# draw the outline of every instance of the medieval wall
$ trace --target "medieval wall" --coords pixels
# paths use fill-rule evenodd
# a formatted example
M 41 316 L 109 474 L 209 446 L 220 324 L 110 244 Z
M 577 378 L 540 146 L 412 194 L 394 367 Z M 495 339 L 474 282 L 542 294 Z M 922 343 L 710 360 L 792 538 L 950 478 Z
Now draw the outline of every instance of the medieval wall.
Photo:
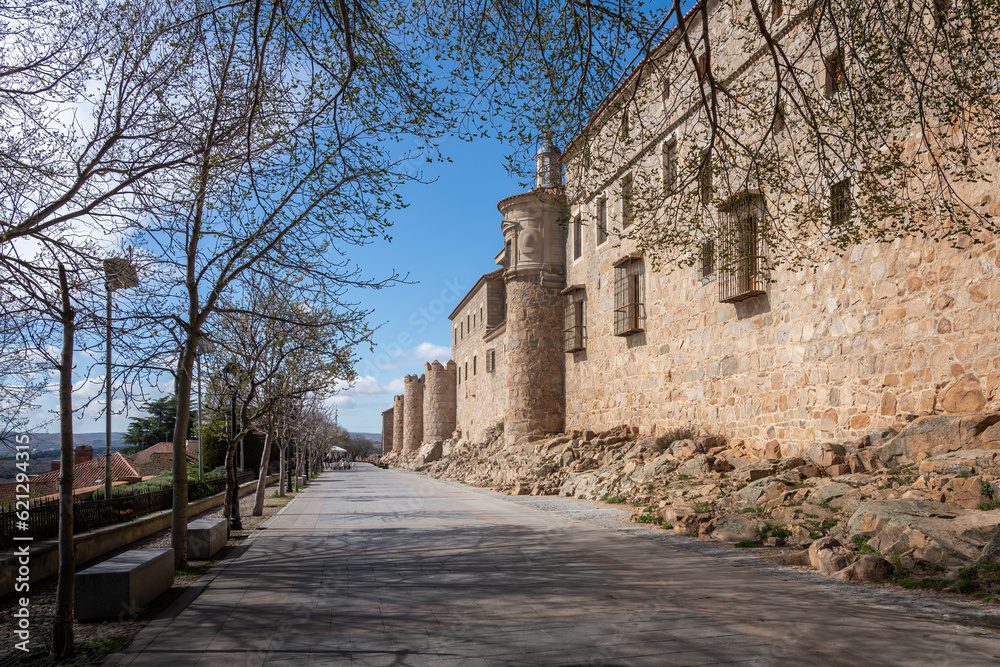
M 887 243 L 869 242 L 823 256 L 816 266 L 801 270 L 771 270 L 764 294 L 734 304 L 720 302 L 716 273 L 703 277 L 699 268 L 654 267 L 644 259 L 644 331 L 627 336 L 614 336 L 614 262 L 638 247 L 622 230 L 623 177 L 652 183 L 661 177 L 661 147 L 665 141 L 677 140 L 680 160 L 697 130 L 684 120 L 684 106 L 669 107 L 655 90 L 638 92 L 638 114 L 625 141 L 619 120 L 607 114 L 592 131 L 592 145 L 569 156 L 567 170 L 576 183 L 570 214 L 581 218 L 581 256 L 576 258 L 572 237 L 567 244 L 567 284 L 585 285 L 586 350 L 566 354 L 566 428 L 604 429 L 621 424 L 637 426 L 646 434 L 688 424 L 762 447 L 775 440 L 787 455 L 818 441 L 855 438 L 872 428 L 896 423 L 914 414 L 973 408 L 981 402 L 973 397 L 963 404 L 942 405 L 941 390 L 967 373 L 966 388 L 979 383 L 991 408 L 1000 410 L 1000 256 L 995 238 L 985 231 L 958 249 L 910 237 Z M 718 48 L 714 68 L 731 73 L 747 60 L 736 39 Z M 1000 209 L 994 184 L 983 183 L 964 193 L 967 200 Z M 612 236 L 603 242 L 596 226 L 603 206 Z M 590 156 L 608 155 L 611 167 L 595 171 Z M 812 63 L 820 86 L 823 64 Z M 797 39 L 793 29 L 784 38 Z
M 423 441 L 423 428 L 424 376 L 406 375 L 404 379 L 404 414 L 402 448 L 404 452 L 412 452 L 418 450 Z
M 457 365 L 452 359 L 445 367 L 438 361 L 425 364 L 425 378 L 423 423 L 424 427 L 423 442 L 431 442 L 451 438 L 456 428 L 456 385 Z
M 393 409 L 391 408 L 382 412 L 382 454 L 388 454 L 393 448 L 393 421 L 394 423 Z
M 471 291 L 451 316 L 453 332 L 452 359 L 456 365 L 456 423 L 464 438 L 476 441 L 486 440 L 488 431 L 504 420 L 504 391 L 506 374 L 505 327 L 505 288 L 500 270 L 484 276 Z

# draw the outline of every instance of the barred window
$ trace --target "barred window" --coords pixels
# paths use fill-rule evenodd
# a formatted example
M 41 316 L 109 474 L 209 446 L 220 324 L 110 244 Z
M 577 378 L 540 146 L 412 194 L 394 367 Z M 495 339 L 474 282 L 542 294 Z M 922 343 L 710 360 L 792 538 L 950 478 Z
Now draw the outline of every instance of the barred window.
M 838 49 L 824 60 L 825 68 L 825 82 L 824 91 L 827 97 L 831 97 L 841 91 L 845 81 L 844 55 L 842 50 Z
M 491 373 L 495 372 L 496 368 L 496 364 L 495 349 L 487 349 L 486 356 L 486 372 Z
M 607 239 L 607 201 L 604 197 L 597 200 L 597 222 L 596 226 L 597 232 L 597 245 L 603 244 Z
M 627 228 L 632 224 L 633 212 L 633 182 L 631 174 L 622 178 L 621 191 L 622 229 Z
M 582 256 L 582 221 L 579 215 L 574 218 L 572 227 L 573 233 L 573 258 L 578 259 Z
M 733 198 L 721 210 L 721 226 L 719 240 L 719 256 L 718 260 L 720 301 L 728 303 L 736 302 L 765 293 L 765 279 L 763 274 L 764 250 L 759 228 L 763 221 L 764 209 L 764 198 L 758 194 L 748 193 Z
M 585 291 L 581 285 L 575 285 L 564 290 L 564 352 L 575 352 L 585 349 Z
M 783 15 L 783 0 L 773 0 L 771 8 L 772 12 L 772 21 L 775 21 Z
M 677 141 L 673 140 L 663 144 L 662 161 L 662 171 L 663 183 L 665 194 L 673 194 L 676 185 L 677 171 Z
M 844 229 L 850 221 L 851 213 L 851 194 L 850 179 L 846 178 L 830 186 L 830 216 L 831 230 Z
M 644 274 L 642 257 L 630 255 L 620 260 L 615 266 L 615 310 L 614 335 L 623 336 L 639 332 L 644 329 L 645 316 L 644 301 Z
M 700 265 L 699 270 L 700 278 L 706 280 L 715 276 L 715 243 L 713 239 L 707 239 L 701 242 L 700 253 Z

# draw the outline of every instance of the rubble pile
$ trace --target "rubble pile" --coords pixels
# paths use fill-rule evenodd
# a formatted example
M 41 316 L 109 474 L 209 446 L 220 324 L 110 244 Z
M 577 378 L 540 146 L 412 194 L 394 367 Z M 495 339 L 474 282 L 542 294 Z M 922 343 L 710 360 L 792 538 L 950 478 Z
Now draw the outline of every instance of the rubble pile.
M 815 443 L 798 456 L 784 456 L 775 442 L 760 453 L 743 442 L 679 429 L 658 437 L 641 437 L 626 426 L 607 432 L 578 431 L 518 445 L 505 445 L 501 427 L 483 444 L 458 439 L 425 444 L 414 455 L 388 454 L 388 461 L 430 475 L 518 495 L 557 495 L 616 503 L 629 503 L 640 509 L 634 519 L 695 537 L 719 540 L 742 546 L 801 547 L 785 564 L 808 566 L 845 581 L 880 580 L 886 577 L 924 576 L 916 583 L 936 587 L 968 585 L 970 565 L 1000 581 L 1000 413 L 923 416 L 894 428 L 870 432 L 855 443 Z

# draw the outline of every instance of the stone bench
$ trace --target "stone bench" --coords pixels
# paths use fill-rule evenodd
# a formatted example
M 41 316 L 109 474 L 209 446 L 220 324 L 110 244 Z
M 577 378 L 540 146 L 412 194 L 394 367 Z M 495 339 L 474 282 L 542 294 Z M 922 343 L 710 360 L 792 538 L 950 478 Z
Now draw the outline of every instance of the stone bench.
M 190 560 L 208 560 L 226 544 L 227 538 L 226 522 L 224 518 L 208 518 L 189 522 L 188 527 L 188 554 Z
M 104 619 L 128 618 L 138 613 L 140 609 L 172 586 L 174 574 L 174 550 L 170 548 L 157 549 L 138 549 L 126 552 L 79 572 L 75 576 L 74 606 L 76 619 L 82 621 Z

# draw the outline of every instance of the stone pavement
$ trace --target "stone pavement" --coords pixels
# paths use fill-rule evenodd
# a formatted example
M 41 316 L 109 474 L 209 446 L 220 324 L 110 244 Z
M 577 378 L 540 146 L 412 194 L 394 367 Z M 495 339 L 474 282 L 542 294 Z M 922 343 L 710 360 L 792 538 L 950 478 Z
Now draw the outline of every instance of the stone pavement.
M 121 665 L 688 665 L 723 664 L 768 665 L 1000 665 L 1000 639 L 994 629 L 968 626 L 895 603 L 901 596 L 849 587 L 790 571 L 750 565 L 746 557 L 729 558 L 678 537 L 661 535 L 642 537 L 571 517 L 596 515 L 590 504 L 568 499 L 514 499 L 398 471 L 362 466 L 356 470 L 325 472 L 255 536 L 242 556 L 209 572 L 203 592 L 181 609 L 174 607 L 140 633 L 129 652 L 118 654 L 109 662 Z

